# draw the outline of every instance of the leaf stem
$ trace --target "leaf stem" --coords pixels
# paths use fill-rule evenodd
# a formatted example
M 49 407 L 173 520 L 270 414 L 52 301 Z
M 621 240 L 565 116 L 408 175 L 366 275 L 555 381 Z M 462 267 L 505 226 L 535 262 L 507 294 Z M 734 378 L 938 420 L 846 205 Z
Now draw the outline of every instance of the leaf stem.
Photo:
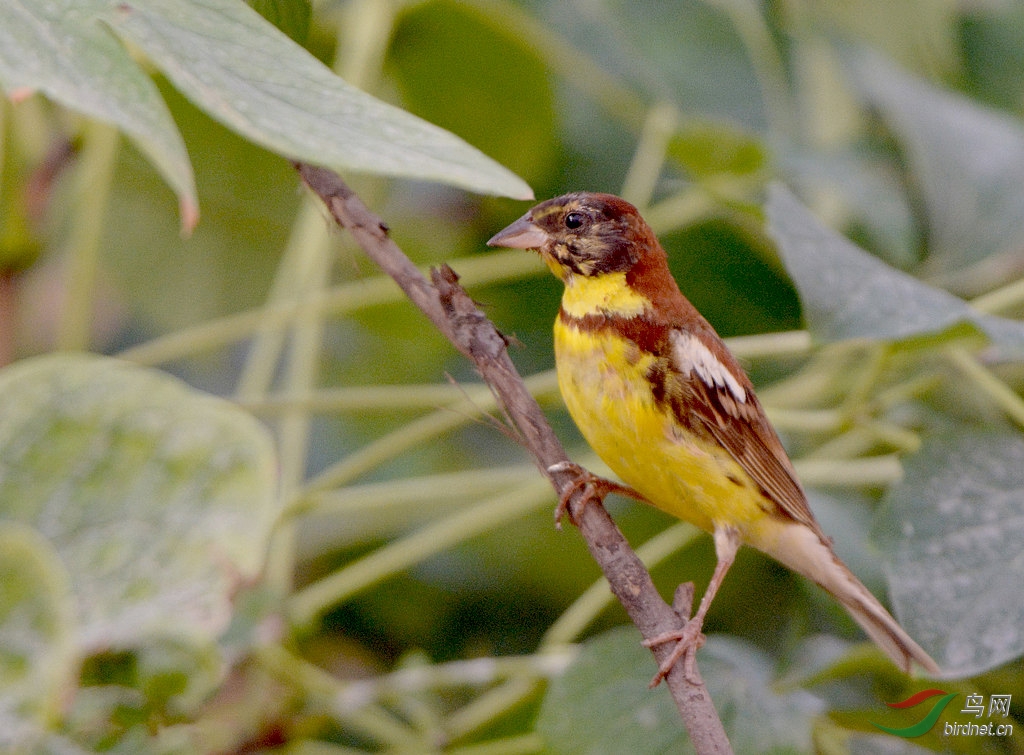
M 503 683 L 482 693 L 464 706 L 450 715 L 445 723 L 444 728 L 451 738 L 456 739 L 467 736 L 506 716 L 538 691 L 539 687 L 539 676 L 534 668 L 529 668 L 513 676 Z M 575 649 L 566 652 L 567 665 L 576 654 Z M 548 674 L 544 676 L 555 676 Z M 496 659 L 502 661 L 506 659 Z
M 765 409 L 774 427 L 781 431 L 805 433 L 822 433 L 838 431 L 846 422 L 846 418 L 840 410 L 828 409 L 804 409 L 774 408 L 766 405 Z
M 812 340 L 809 332 L 805 330 L 785 331 L 727 338 L 726 342 L 731 352 L 739 359 L 782 358 L 802 357 L 810 354 L 813 348 Z
M 499 468 L 476 469 L 449 473 L 433 474 L 347 487 L 311 495 L 307 498 L 308 508 L 301 511 L 303 515 L 311 513 L 351 514 L 361 511 L 380 511 L 393 507 L 417 506 L 437 500 L 441 494 L 445 499 L 475 497 L 492 494 L 497 490 L 518 484 L 536 469 L 533 465 L 523 464 Z
M 341 486 L 417 444 L 482 417 L 497 408 L 497 403 L 492 393 L 486 389 L 476 389 L 466 393 L 464 399 L 406 424 L 366 445 L 323 471 L 306 483 L 304 495 Z M 531 393 L 550 390 L 555 376 L 549 371 L 530 377 L 524 381 Z
M 575 641 L 592 622 L 616 600 L 603 576 L 590 585 L 546 631 L 539 646 L 541 651 L 549 651 Z M 636 549 L 637 555 L 648 569 L 652 569 L 667 558 L 686 547 L 703 534 L 699 529 L 685 522 L 679 522 L 650 539 Z
M 302 486 L 306 471 L 310 439 L 311 415 L 305 408 L 295 407 L 284 413 L 279 423 L 278 440 L 281 471 L 281 495 L 288 501 Z M 288 392 L 301 392 L 311 390 L 317 381 L 323 332 L 323 323 L 317 314 L 295 321 L 291 335 L 290 356 L 285 368 L 283 383 Z M 283 515 L 268 554 L 266 577 L 269 584 L 284 594 L 291 588 L 295 564 L 296 534 L 294 522 Z M 302 287 L 312 293 L 322 290 L 328 279 L 331 264 L 330 245 L 325 229 L 321 229 L 319 236 L 310 246 L 310 268 Z
M 346 6 L 343 21 L 338 27 L 339 46 L 334 69 L 349 83 L 366 91 L 373 91 L 382 70 L 388 46 L 393 33 L 398 3 L 384 0 L 355 0 Z
M 456 544 L 495 528 L 550 502 L 551 490 L 545 480 L 539 478 L 527 482 L 515 490 L 502 494 L 426 526 L 408 536 L 393 542 L 349 564 L 325 578 L 294 593 L 288 601 L 287 612 L 293 622 L 300 626 L 308 625 L 330 607 L 344 601 L 360 591 L 383 580 Z
M 902 466 L 897 455 L 889 454 L 853 459 L 828 459 L 806 458 L 794 460 L 794 465 L 802 482 L 809 487 L 824 486 L 883 487 L 902 479 L 903 472 Z
M 856 416 L 869 401 L 876 384 L 886 364 L 890 349 L 887 343 L 876 343 L 866 346 L 864 358 L 855 365 L 848 380 L 848 387 L 842 403 L 841 411 L 848 416 Z
M 68 260 L 65 273 L 66 295 L 56 337 L 58 350 L 85 350 L 89 348 L 101 240 L 119 144 L 119 133 L 116 127 L 98 121 L 86 120 L 83 132 L 79 163 L 76 171 L 69 227 Z
M 676 129 L 679 116 L 675 106 L 667 102 L 658 102 L 648 110 L 633 157 L 622 186 L 621 196 L 642 210 L 649 205 L 661 173 L 669 143 Z
M 302 203 L 270 292 L 271 302 L 290 296 L 300 299 L 321 295 L 328 284 L 332 260 L 332 243 L 315 204 L 307 196 Z M 316 387 L 323 332 L 323 314 L 308 309 L 300 311 L 291 322 L 288 360 L 282 378 L 285 392 L 291 394 L 311 393 Z M 292 499 L 302 487 L 306 472 L 310 439 L 311 409 L 297 402 L 281 412 L 277 428 L 281 479 L 280 493 L 286 501 Z M 286 333 L 265 322 L 257 333 L 239 381 L 237 393 L 240 397 L 252 399 L 266 395 L 286 341 Z M 297 533 L 294 522 L 285 511 L 280 520 L 270 547 L 265 571 L 267 583 L 283 595 L 291 591 L 297 544 Z
M 278 393 L 237 401 L 240 407 L 258 414 L 273 416 L 294 407 L 302 407 L 317 414 L 373 411 L 377 410 L 389 412 L 408 410 L 434 409 L 457 401 L 463 395 L 462 390 L 481 390 L 483 386 L 475 382 L 464 387 L 448 383 L 444 384 L 416 384 L 353 386 L 345 386 L 334 388 L 321 388 L 300 393 Z
M 691 185 L 652 205 L 645 211 L 644 216 L 651 227 L 658 234 L 691 225 L 720 211 L 720 205 L 705 187 L 700 185 Z
M 997 406 L 1018 426 L 1024 427 L 1024 400 L 1005 383 L 1000 379 L 965 349 L 961 347 L 953 347 L 947 351 L 950 361 L 964 374 Z
M 770 130 L 776 138 L 798 138 L 795 119 L 792 114 L 796 112 L 787 82 L 786 67 L 775 44 L 759 4 L 726 0 L 704 0 L 708 5 L 720 9 L 732 22 L 747 51 L 762 92 Z
M 989 314 L 996 314 L 1000 312 L 1013 309 L 1024 304 L 1024 278 L 1013 281 L 1003 286 L 971 300 L 970 305 L 978 311 Z
M 366 412 L 376 410 L 390 412 L 409 410 L 438 409 L 453 404 L 466 397 L 467 392 L 485 391 L 486 386 L 482 383 L 449 383 L 442 384 L 407 384 L 364 386 L 346 386 L 334 388 L 322 388 L 297 394 L 281 393 L 237 402 L 241 407 L 253 412 L 273 416 L 293 406 L 302 406 L 310 411 L 320 413 Z M 531 379 L 535 388 L 534 396 L 541 401 L 557 398 L 558 390 L 554 369 L 533 374 Z
M 296 656 L 280 645 L 264 645 L 256 651 L 256 660 L 276 676 L 289 680 L 301 689 L 311 700 L 311 707 L 326 710 L 358 735 L 397 748 L 405 747 L 409 752 L 415 752 L 423 745 L 422 738 L 407 724 L 371 700 L 364 698 L 352 705 L 340 705 L 338 699 L 343 699 L 344 683 L 322 669 Z
M 322 247 L 326 242 L 321 214 L 311 200 L 304 198 L 266 300 L 274 305 L 300 299 L 311 294 L 315 295 L 318 291 L 304 291 L 315 267 L 323 252 Z M 252 402 L 265 396 L 270 387 L 285 342 L 284 323 L 265 322 L 256 331 L 238 382 L 236 395 L 240 400 Z M 307 319 L 316 313 L 297 313 L 295 319 Z
M 155 365 L 189 357 L 250 336 L 264 328 L 286 327 L 296 318 L 312 315 L 336 317 L 369 307 L 403 301 L 404 297 L 392 279 L 385 275 L 335 286 L 305 297 L 298 296 L 192 326 L 127 349 L 118 354 L 120 358 L 147 365 Z M 451 260 L 451 264 L 456 267 L 462 282 L 468 287 L 505 282 L 540 275 L 543 268 L 532 256 L 516 250 Z M 421 266 L 421 271 L 426 272 L 429 266 Z

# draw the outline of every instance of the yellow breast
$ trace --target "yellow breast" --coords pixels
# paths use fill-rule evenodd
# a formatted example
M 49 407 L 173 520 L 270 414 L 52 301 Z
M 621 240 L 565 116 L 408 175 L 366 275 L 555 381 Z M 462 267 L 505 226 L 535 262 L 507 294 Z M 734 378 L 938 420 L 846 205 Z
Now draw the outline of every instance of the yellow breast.
M 555 326 L 556 365 L 560 389 L 571 416 L 592 448 L 621 479 L 662 510 L 712 532 L 716 523 L 726 523 L 748 533 L 763 519 L 767 505 L 760 491 L 736 461 L 717 442 L 687 432 L 676 420 L 668 408 L 656 402 L 647 373 L 658 357 L 644 352 L 632 342 L 607 329 L 581 330 L 558 319 Z

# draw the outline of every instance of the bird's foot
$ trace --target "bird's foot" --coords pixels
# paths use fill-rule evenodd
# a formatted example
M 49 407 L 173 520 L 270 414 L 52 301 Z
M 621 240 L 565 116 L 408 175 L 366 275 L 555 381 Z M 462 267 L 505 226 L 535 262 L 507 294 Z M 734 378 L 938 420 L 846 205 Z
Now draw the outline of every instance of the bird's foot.
M 695 663 L 697 650 L 704 645 L 706 637 L 701 631 L 703 623 L 691 618 L 686 624 L 683 629 L 665 633 L 643 641 L 643 647 L 651 648 L 671 642 L 676 642 L 672 652 L 660 665 L 658 671 L 652 679 L 649 686 L 653 689 L 664 679 L 679 660 L 685 656 L 684 665 L 684 670 L 687 680 L 693 684 L 700 684 L 701 680 L 697 673 Z
M 562 519 L 567 517 L 573 525 L 578 526 L 578 519 L 570 509 L 569 502 L 578 491 L 582 494 L 582 507 L 595 500 L 600 502 L 610 493 L 616 493 L 646 502 L 645 498 L 632 488 L 593 474 L 575 462 L 563 461 L 550 466 L 547 471 L 552 474 L 569 472 L 575 477 L 561 494 L 555 512 L 555 526 L 560 529 Z

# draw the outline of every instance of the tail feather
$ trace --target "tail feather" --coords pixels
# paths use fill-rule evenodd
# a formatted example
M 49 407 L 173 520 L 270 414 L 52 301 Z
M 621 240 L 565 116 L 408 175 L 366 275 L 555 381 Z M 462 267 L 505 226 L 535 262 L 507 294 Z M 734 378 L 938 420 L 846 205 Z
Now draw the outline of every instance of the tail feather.
M 753 539 L 751 543 L 789 568 L 811 579 L 837 599 L 878 646 L 906 673 L 911 673 L 912 663 L 916 663 L 927 673 L 933 675 L 941 674 L 938 665 L 908 634 L 835 554 L 831 547 L 809 528 L 801 524 L 794 522 L 772 527 L 770 536 Z

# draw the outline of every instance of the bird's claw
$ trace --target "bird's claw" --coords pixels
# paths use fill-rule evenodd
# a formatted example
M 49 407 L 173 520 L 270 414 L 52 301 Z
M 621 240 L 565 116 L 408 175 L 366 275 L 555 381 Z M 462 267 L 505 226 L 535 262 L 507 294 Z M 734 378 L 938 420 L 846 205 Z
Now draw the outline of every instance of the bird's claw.
M 549 474 L 569 473 L 573 474 L 573 479 L 560 495 L 558 504 L 555 510 L 555 526 L 560 529 L 562 519 L 567 517 L 572 524 L 578 526 L 578 519 L 570 509 L 569 502 L 578 491 L 582 494 L 582 507 L 595 500 L 601 502 L 608 493 L 618 493 L 642 501 L 647 501 L 638 493 L 629 487 L 596 475 L 574 462 L 566 460 L 552 465 L 547 468 Z
M 642 641 L 644 647 L 651 648 L 671 642 L 675 642 L 675 646 L 669 656 L 659 665 L 659 669 L 649 684 L 650 688 L 654 688 L 664 679 L 679 660 L 685 657 L 684 664 L 684 672 L 688 681 L 692 684 L 700 684 L 701 680 L 695 666 L 697 650 L 704 645 L 706 638 L 701 631 L 701 625 L 697 621 L 690 619 L 682 630 L 676 630 Z
M 569 473 L 573 474 L 573 480 L 561 493 L 554 513 L 555 527 L 561 530 L 561 522 L 566 516 L 573 525 L 577 525 L 577 521 L 570 510 L 569 503 L 578 490 L 582 492 L 584 506 L 595 497 L 599 497 L 599 493 L 595 486 L 594 481 L 600 479 L 576 463 L 567 460 L 549 466 L 547 470 L 549 474 Z

